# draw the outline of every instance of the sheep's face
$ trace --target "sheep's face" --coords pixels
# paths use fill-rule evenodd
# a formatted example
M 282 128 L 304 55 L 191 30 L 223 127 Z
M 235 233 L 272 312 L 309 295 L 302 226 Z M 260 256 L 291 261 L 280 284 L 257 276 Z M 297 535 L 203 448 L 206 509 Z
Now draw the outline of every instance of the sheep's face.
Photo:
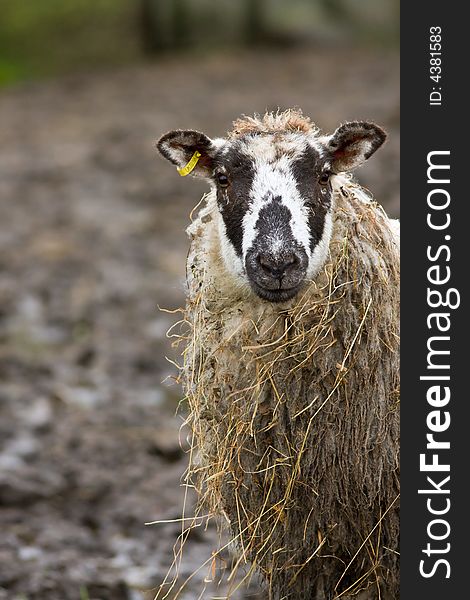
M 315 132 L 253 132 L 230 139 L 211 139 L 201 133 L 193 131 L 172 131 L 159 140 L 158 147 L 162 154 L 181 169 L 188 165 L 193 166 L 192 173 L 209 179 L 216 192 L 221 253 L 226 267 L 233 275 L 249 285 L 261 299 L 273 302 L 287 301 L 295 297 L 306 281 L 314 279 L 326 261 L 332 229 L 333 196 L 332 179 L 336 173 L 353 169 L 369 157 L 384 142 L 385 134 L 378 126 L 368 123 L 349 123 L 342 126 L 331 136 L 320 136 Z M 198 160 L 190 162 L 195 153 Z

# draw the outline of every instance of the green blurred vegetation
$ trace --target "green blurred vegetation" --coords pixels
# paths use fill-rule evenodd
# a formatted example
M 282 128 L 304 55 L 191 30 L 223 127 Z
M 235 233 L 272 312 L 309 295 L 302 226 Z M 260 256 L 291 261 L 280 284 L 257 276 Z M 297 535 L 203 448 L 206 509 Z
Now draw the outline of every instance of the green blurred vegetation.
M 265 42 L 273 44 L 312 39 L 321 40 L 342 40 L 351 38 L 369 43 L 398 43 L 398 0 L 0 0 L 0 86 L 19 81 L 91 69 L 102 66 L 123 64 L 138 60 L 144 56 L 193 47 L 217 48 L 229 45 Z
M 136 7 L 137 1 L 129 0 L 0 0 L 0 85 L 24 79 L 31 79 L 75 70 L 102 64 L 117 64 L 137 58 L 141 53 L 138 31 L 138 23 Z

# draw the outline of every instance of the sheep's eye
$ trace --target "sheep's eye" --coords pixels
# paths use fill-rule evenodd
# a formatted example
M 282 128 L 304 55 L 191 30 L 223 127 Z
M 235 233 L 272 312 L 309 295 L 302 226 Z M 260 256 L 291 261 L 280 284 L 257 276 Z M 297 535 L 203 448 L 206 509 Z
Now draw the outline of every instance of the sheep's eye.
M 326 185 L 328 184 L 330 179 L 331 173 L 327 172 L 324 172 L 320 175 L 319 182 L 322 185 Z
M 228 186 L 229 184 L 229 180 L 227 176 L 223 173 L 218 173 L 217 175 L 216 173 L 216 178 L 219 185 L 224 188 Z

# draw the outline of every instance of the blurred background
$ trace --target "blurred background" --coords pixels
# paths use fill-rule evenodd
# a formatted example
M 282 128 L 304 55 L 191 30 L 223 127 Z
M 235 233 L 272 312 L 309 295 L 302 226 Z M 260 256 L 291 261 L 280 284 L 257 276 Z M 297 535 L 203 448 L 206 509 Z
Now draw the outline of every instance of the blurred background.
M 180 522 L 145 527 L 146 521 L 179 519 L 184 493 L 180 480 L 188 459 L 178 440 L 185 405 L 175 414 L 182 392 L 171 380 L 177 355 L 165 333 L 179 317 L 157 308 L 175 309 L 184 304 L 184 266 L 188 243 L 184 232 L 191 210 L 207 187 L 203 182 L 179 177 L 171 166 L 155 155 L 153 140 L 172 128 L 196 128 L 212 136 L 224 135 L 237 115 L 297 106 L 325 131 L 333 131 L 342 120 L 372 119 L 389 130 L 389 142 L 356 175 L 392 216 L 398 216 L 399 126 L 398 0 L 80 0 L 0 0 L 0 600 L 152 600 L 170 565 Z M 217 537 L 214 527 L 194 529 L 188 541 L 180 571 L 181 581 L 211 557 Z M 226 586 L 210 584 L 200 597 L 206 566 L 192 578 L 179 599 L 224 597 Z M 255 597 L 256 584 L 250 590 L 236 593 L 233 598 Z

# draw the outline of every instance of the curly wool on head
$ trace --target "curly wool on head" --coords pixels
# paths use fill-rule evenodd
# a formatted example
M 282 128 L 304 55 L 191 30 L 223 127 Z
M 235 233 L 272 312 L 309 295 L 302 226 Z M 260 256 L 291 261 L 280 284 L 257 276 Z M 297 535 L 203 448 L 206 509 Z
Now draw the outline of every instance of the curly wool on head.
M 318 129 L 309 117 L 303 115 L 301 109 L 288 109 L 284 111 L 267 112 L 262 116 L 258 114 L 253 116 L 244 115 L 233 122 L 233 128 L 228 133 L 229 138 L 234 138 L 253 133 L 258 133 L 262 134 L 271 133 L 289 132 L 300 133 L 316 133 Z

